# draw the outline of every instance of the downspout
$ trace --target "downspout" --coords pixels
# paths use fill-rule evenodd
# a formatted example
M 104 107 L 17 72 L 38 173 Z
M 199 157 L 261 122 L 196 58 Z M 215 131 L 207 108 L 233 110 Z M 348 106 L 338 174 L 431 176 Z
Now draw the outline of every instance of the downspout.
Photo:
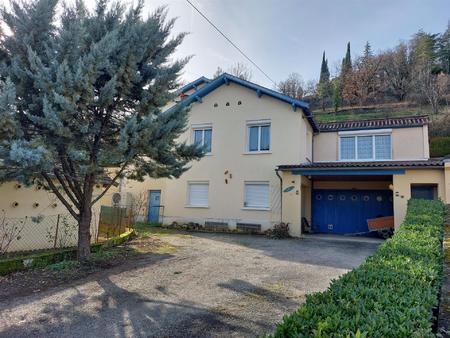
M 283 191 L 283 180 L 279 173 L 279 168 L 276 168 L 275 171 L 277 177 L 279 178 L 280 182 L 280 223 L 282 222 L 283 208 L 282 195 Z

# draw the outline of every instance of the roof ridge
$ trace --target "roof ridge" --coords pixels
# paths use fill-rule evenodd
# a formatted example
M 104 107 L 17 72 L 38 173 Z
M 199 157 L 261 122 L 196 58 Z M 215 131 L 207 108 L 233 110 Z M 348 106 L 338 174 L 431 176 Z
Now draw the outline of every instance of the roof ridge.
M 425 118 L 428 119 L 429 115 L 409 115 L 411 116 L 393 117 L 374 118 L 372 119 L 352 120 L 339 121 L 319 122 L 318 123 L 319 127 L 321 125 L 342 124 L 347 123 L 354 123 L 373 122 L 383 121 L 390 120 L 399 120 L 403 121 L 406 119 L 410 119 L 414 118 L 419 119 Z

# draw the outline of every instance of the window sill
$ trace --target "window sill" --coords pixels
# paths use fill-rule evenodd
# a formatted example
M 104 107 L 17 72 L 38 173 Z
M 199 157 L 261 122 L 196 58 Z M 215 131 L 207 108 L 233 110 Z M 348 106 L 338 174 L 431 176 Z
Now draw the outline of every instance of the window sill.
M 387 161 L 385 162 L 391 161 L 395 161 L 392 158 L 390 159 L 340 159 L 339 162 L 380 162 Z
M 196 208 L 205 209 L 209 209 L 209 206 L 201 206 L 189 205 L 185 205 L 185 208 Z
M 264 208 L 252 207 L 242 207 L 242 210 L 249 210 L 264 211 L 269 211 L 272 209 L 268 208 Z
M 255 155 L 268 154 L 272 154 L 272 151 L 247 151 L 249 152 L 244 152 L 243 155 Z

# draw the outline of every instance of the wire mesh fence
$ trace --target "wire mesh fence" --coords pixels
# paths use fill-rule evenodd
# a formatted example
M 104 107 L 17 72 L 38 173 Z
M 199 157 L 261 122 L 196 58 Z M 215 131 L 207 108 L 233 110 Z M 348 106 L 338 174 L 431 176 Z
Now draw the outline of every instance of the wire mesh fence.
M 13 218 L 8 217 L 4 214 L 0 216 L 0 256 L 4 255 L 7 253 L 48 249 L 58 249 L 76 246 L 78 238 L 78 225 L 76 220 L 69 214 L 41 215 L 33 217 Z M 91 240 L 93 243 L 98 241 L 98 224 L 99 220 L 98 215 L 93 214 L 91 225 Z

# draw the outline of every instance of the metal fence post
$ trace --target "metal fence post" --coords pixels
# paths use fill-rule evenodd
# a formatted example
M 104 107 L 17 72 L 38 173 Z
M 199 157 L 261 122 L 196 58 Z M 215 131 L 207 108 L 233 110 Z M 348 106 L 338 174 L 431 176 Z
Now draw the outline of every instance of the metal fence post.
M 54 248 L 56 248 L 57 243 L 58 231 L 60 218 L 60 214 L 57 215 L 56 229 L 55 233 Z

